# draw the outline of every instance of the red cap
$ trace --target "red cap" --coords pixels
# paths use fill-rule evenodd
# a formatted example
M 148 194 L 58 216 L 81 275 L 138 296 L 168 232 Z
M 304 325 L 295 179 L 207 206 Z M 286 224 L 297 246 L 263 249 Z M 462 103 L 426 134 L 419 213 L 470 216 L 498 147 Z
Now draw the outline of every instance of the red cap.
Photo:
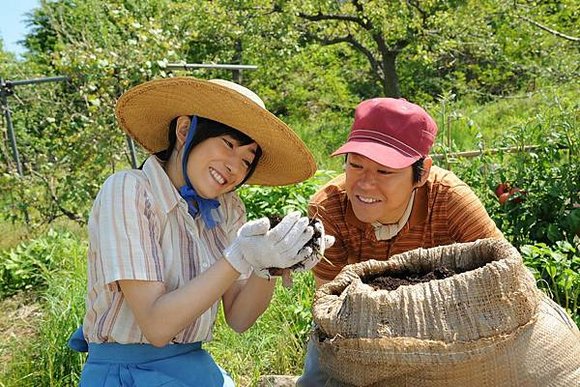
M 355 153 L 366 157 L 382 165 L 396 169 L 408 167 L 421 158 L 427 156 L 434 141 L 438 129 L 436 123 L 423 108 L 404 99 L 382 98 L 374 98 L 360 103 L 355 110 L 355 118 L 347 142 L 334 152 L 332 156 L 348 153 Z

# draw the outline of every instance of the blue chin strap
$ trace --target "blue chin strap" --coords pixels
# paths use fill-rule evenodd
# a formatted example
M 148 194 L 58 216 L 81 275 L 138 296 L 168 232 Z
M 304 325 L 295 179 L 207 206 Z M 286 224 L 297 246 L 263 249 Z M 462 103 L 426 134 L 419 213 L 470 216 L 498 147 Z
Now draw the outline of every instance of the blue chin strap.
M 184 179 L 186 184 L 179 189 L 180 195 L 184 198 L 188 205 L 188 211 L 194 219 L 200 213 L 205 225 L 209 228 L 213 228 L 217 225 L 217 221 L 213 219 L 212 210 L 216 209 L 221 205 L 217 199 L 209 199 L 201 197 L 193 187 L 187 173 L 187 164 L 192 145 L 193 139 L 196 131 L 197 121 L 197 117 L 193 115 L 184 146 L 184 150 L 182 160 L 182 168 Z

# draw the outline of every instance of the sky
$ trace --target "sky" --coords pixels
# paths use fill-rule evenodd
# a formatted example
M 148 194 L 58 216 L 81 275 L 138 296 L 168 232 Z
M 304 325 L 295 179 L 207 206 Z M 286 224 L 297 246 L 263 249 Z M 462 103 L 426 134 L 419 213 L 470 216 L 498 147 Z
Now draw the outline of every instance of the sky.
M 2 38 L 4 50 L 20 55 L 24 52 L 25 48 L 17 43 L 19 40 L 23 40 L 27 30 L 25 19 L 26 18 L 25 13 L 29 12 L 34 8 L 39 6 L 40 0 L 0 0 L 0 35 Z

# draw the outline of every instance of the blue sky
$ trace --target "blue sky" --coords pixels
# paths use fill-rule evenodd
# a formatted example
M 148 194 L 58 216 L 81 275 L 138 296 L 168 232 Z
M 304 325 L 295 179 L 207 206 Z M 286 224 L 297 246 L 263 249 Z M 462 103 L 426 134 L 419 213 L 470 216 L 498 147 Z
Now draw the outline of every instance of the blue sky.
M 2 38 L 4 50 L 13 52 L 20 55 L 24 50 L 25 48 L 16 43 L 20 40 L 23 40 L 27 30 L 25 19 L 25 13 L 29 12 L 34 8 L 39 6 L 40 0 L 0 0 L 0 35 Z

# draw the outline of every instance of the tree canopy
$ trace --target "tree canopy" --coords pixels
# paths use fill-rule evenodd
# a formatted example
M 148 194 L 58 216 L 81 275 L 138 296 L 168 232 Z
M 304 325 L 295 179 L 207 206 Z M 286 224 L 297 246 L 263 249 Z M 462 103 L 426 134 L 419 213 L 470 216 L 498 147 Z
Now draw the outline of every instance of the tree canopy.
M 19 88 L 10 103 L 25 168 L 24 177 L 16 176 L 6 141 L 1 145 L 2 186 L 16 187 L 4 212 L 17 219 L 24 209 L 38 219 L 51 220 L 62 215 L 82 221 L 100 184 L 108 174 L 130 164 L 126 138 L 117 127 L 113 114 L 115 101 L 127 88 L 150 79 L 185 74 L 167 69 L 167 63 L 233 63 L 258 65 L 258 70 L 234 74 L 226 70 L 197 70 L 193 75 L 205 78 L 235 78 L 257 92 L 272 111 L 290 122 L 310 144 L 329 152 L 346 133 L 352 109 L 361 99 L 378 96 L 401 96 L 419 103 L 434 103 L 445 93 L 474 97 L 482 101 L 501 95 L 535 89 L 539 83 L 577 82 L 579 57 L 580 5 L 574 1 L 427 0 L 367 1 L 221 0 L 217 1 L 189 0 L 42 0 L 29 19 L 31 31 L 24 41 L 28 51 L 20 61 L 0 47 L 0 77 L 14 79 L 38 76 L 68 75 L 70 82 Z

